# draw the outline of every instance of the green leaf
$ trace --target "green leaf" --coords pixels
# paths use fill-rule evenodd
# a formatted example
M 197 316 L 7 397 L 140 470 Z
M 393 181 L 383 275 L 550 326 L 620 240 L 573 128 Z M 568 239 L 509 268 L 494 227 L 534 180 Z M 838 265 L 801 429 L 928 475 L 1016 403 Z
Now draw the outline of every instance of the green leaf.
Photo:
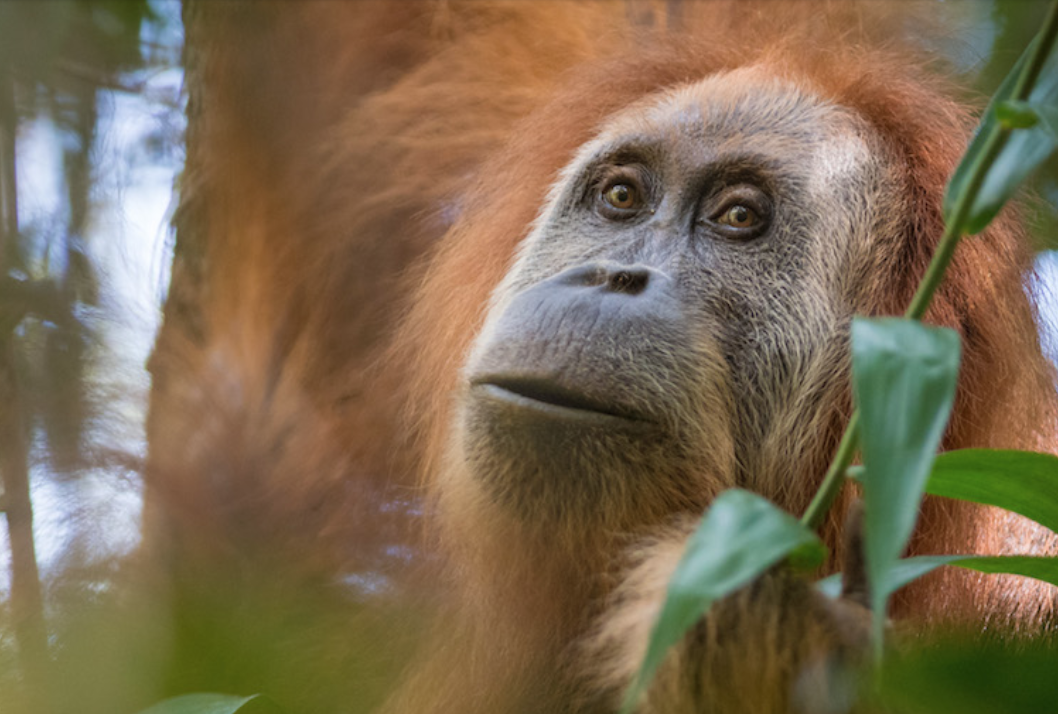
M 930 494 L 996 506 L 1025 516 L 1058 533 L 1058 458 L 1050 454 L 1005 450 L 969 449 L 943 453 L 936 459 L 927 489 Z
M 786 559 L 786 563 L 793 571 L 803 573 L 811 573 L 816 571 L 824 565 L 829 551 L 824 544 L 816 539 L 805 543 L 790 551 Z
M 1049 105 L 1028 103 L 1037 116 L 1039 129 L 1050 137 L 1052 141 L 1058 143 L 1058 101 Z
M 167 699 L 144 710 L 139 714 L 278 714 L 281 710 L 269 700 L 261 695 L 242 697 L 231 695 L 211 693 L 194 693 Z
M 852 324 L 853 389 L 861 414 L 860 440 L 865 470 L 863 476 L 865 555 L 868 579 L 870 584 L 876 646 L 880 647 L 888 599 L 887 574 L 900 556 L 916 522 L 919 504 L 953 404 L 960 353 L 959 337 L 951 330 L 925 326 L 915 321 L 895 318 L 869 319 L 856 318 Z
M 1031 104 L 1023 101 L 1009 100 L 996 104 L 996 117 L 1003 127 L 1009 129 L 1019 129 L 1030 128 L 1039 123 L 1039 116 Z
M 887 588 L 894 591 L 944 565 L 952 565 L 988 574 L 1011 574 L 1024 576 L 1052 584 L 1058 585 L 1058 557 L 1022 556 L 934 555 L 932 556 L 918 556 L 901 560 L 891 568 L 887 576 Z
M 1032 578 L 1058 586 L 1058 557 L 1015 555 L 1017 556 L 984 556 L 962 557 L 952 561 L 952 565 L 989 574 L 1012 574 Z
M 881 675 L 868 695 L 879 699 L 879 710 L 904 714 L 936 714 L 940 712 L 957 712 L 961 714 L 1037 714 L 1054 711 L 1058 695 L 1058 651 L 1047 644 L 1020 642 L 1014 647 L 1008 644 L 953 641 L 939 645 L 935 642 L 915 653 L 901 653 L 884 661 Z
M 886 589 L 893 593 L 902 587 L 944 565 L 952 565 L 989 574 L 1014 574 L 1032 578 L 1058 586 L 1058 557 L 1024 556 L 934 555 L 930 556 L 920 556 L 899 560 L 890 568 L 885 577 Z M 842 584 L 840 572 L 822 579 L 816 583 L 816 588 L 825 595 L 833 599 L 840 597 Z
M 1009 120 L 1012 109 L 1030 107 L 1037 120 L 1031 128 L 1015 129 L 988 169 L 984 180 L 971 208 L 965 231 L 973 235 L 984 229 L 1029 174 L 1049 157 L 1058 144 L 1058 115 L 1054 112 L 1058 104 L 1058 53 L 1051 52 L 1026 102 L 1011 103 L 1018 78 L 1040 41 L 1038 36 L 1029 45 L 997 91 L 983 116 L 975 136 L 950 181 L 943 202 L 943 219 L 949 223 L 959 198 L 965 191 L 972 168 L 981 158 L 991 135 L 1003 129 L 1001 123 L 1005 117 Z
M 622 712 L 629 712 L 656 672 L 665 655 L 706 612 L 713 602 L 745 586 L 792 551 L 808 544 L 823 547 L 816 536 L 795 518 L 761 497 L 743 490 L 734 489 L 722 493 L 713 503 L 698 528 L 688 541 L 687 547 L 669 583 L 665 601 L 648 643 L 647 653 L 636 677 L 626 696 Z

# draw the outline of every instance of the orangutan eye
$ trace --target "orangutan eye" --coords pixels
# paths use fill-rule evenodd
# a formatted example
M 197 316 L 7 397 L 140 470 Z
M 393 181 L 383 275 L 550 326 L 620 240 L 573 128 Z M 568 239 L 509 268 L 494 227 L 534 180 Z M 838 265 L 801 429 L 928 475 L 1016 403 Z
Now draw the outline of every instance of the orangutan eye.
M 639 193 L 636 188 L 628 184 L 622 183 L 617 183 L 608 187 L 603 193 L 603 200 L 611 207 L 621 210 L 631 210 L 637 208 L 640 202 L 640 198 Z
M 736 204 L 726 209 L 716 220 L 718 223 L 738 229 L 749 229 L 755 227 L 759 221 L 759 217 L 753 209 L 747 206 L 740 204 Z
M 752 184 L 738 184 L 723 189 L 716 194 L 707 198 L 703 209 L 704 221 L 714 233 L 733 240 L 744 241 L 758 237 L 767 231 L 772 218 L 773 209 L 771 199 L 763 190 Z
M 597 168 L 590 180 L 589 189 L 585 195 L 592 202 L 592 210 L 602 217 L 610 221 L 633 221 L 650 213 L 654 185 L 650 171 L 646 165 L 634 162 L 621 162 L 601 166 Z

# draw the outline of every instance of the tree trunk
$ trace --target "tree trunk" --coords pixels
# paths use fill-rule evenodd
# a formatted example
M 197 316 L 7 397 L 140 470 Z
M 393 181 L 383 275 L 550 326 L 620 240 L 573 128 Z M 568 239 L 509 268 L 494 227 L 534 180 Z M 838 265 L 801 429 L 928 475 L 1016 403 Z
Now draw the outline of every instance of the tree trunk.
M 11 554 L 11 602 L 16 635 L 30 710 L 45 711 L 48 652 L 44 618 L 42 591 L 35 550 L 28 464 L 28 435 L 16 359 L 16 328 L 21 319 L 21 314 L 4 315 L 0 305 L 0 474 L 4 488 L 2 504 L 6 518 Z M 18 234 L 18 223 L 15 148 L 17 114 L 15 110 L 13 81 L 8 67 L 0 67 L 0 281 L 9 280 L 4 256 L 13 250 Z M 19 310 L 17 305 L 8 305 L 9 309 Z

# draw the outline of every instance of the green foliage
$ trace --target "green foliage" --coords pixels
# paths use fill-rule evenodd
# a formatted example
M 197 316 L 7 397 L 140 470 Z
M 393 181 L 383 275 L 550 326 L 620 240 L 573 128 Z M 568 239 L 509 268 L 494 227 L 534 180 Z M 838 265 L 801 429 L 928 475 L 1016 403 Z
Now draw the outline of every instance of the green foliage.
M 1040 52 L 1039 46 L 1048 39 L 1042 32 L 1028 47 L 997 91 L 985 113 L 975 136 L 949 184 L 943 206 L 945 221 L 950 224 L 955 222 L 958 200 L 973 191 L 964 232 L 975 234 L 983 230 L 1029 175 L 1050 157 L 1058 143 L 1055 117 L 1058 100 L 1058 55 Z M 985 171 L 979 190 L 972 186 L 974 175 L 984 163 Z
M 1038 714 L 1052 710 L 1058 698 L 1058 680 L 1055 676 L 1058 653 L 1053 648 L 1037 645 L 1024 646 L 1015 650 L 997 645 L 984 645 L 961 642 L 948 642 L 907 654 L 893 657 L 886 661 L 877 680 L 880 684 L 871 697 L 883 711 L 905 714 L 935 714 L 951 712 L 962 714 Z
M 1046 3 L 1039 0 L 992 0 L 988 13 L 993 31 L 992 44 L 984 65 L 973 69 L 973 76 L 969 78 L 980 94 L 986 96 L 992 95 L 1009 73 L 1013 58 L 1017 57 L 1038 33 Z M 1039 200 L 1032 201 L 1032 210 L 1025 213 L 1024 218 L 1031 229 L 1031 234 L 1041 249 L 1058 249 L 1058 155 L 1053 155 L 1026 181 L 1030 196 L 1038 194 Z
M 87 69 L 97 72 L 109 73 L 131 69 L 141 64 L 140 30 L 144 22 L 152 21 L 156 16 L 146 0 L 49 0 L 45 2 L 0 2 L 0 66 L 13 65 L 21 76 L 50 85 L 56 71 Z
M 266 698 L 260 695 L 245 697 L 211 693 L 198 693 L 185 695 L 163 701 L 145 710 L 139 714 L 282 714 L 281 710 Z
M 1003 450 L 971 449 L 944 453 L 937 458 L 927 488 L 929 494 L 996 506 L 1024 515 L 1058 533 L 1058 490 L 1055 486 L 1058 479 L 1058 457 L 1048 454 Z
M 941 555 L 898 559 L 915 525 L 923 492 L 1001 507 L 1026 516 L 1053 530 L 1058 529 L 1058 458 L 1046 454 L 981 450 L 960 451 L 935 457 L 953 404 L 960 350 L 956 333 L 916 323 L 925 312 L 961 237 L 982 231 L 1033 170 L 1049 158 L 1058 146 L 1058 55 L 1052 51 L 1058 32 L 1058 0 L 1054 1 L 1042 28 L 996 93 L 944 196 L 945 233 L 904 319 L 856 319 L 852 326 L 853 384 L 857 406 L 829 472 L 801 522 L 814 526 L 820 523 L 848 472 L 855 471 L 864 485 L 864 545 L 877 655 L 881 655 L 887 599 L 895 590 L 945 564 L 989 573 L 1013 573 L 1058 585 L 1058 557 Z M 1058 700 L 1054 676 L 1058 653 L 1048 650 L 990 650 L 978 647 L 930 651 L 913 657 L 877 659 L 880 686 L 867 696 L 886 710 L 906 712 L 1039 712 L 1041 703 Z M 721 527 L 713 507 L 693 537 L 674 577 L 639 674 L 625 703 L 627 713 L 665 654 L 706 611 L 712 602 L 753 580 L 797 547 L 798 530 L 776 525 L 774 534 L 760 530 L 751 544 L 739 528 Z M 818 584 L 824 592 L 837 597 L 841 582 L 834 575 Z M 865 467 L 847 468 L 860 444 Z M 764 506 L 753 503 L 753 513 L 769 512 Z M 727 492 L 715 502 L 727 504 Z
M 894 591 L 942 565 L 954 565 L 988 574 L 1015 574 L 1058 585 L 1058 558 L 1035 556 L 984 556 L 939 555 L 935 556 L 919 556 L 902 560 L 887 574 L 889 585 Z
M 816 536 L 793 517 L 759 496 L 743 490 L 734 489 L 721 494 L 713 503 L 693 536 L 671 579 L 661 613 L 649 640 L 647 652 L 634 684 L 628 692 L 622 712 L 632 712 L 636 701 L 655 673 L 665 654 L 708 609 L 713 602 L 741 588 L 796 549 L 803 555 L 805 546 L 814 547 L 817 552 L 824 548 Z
M 936 457 L 925 491 L 929 494 L 999 507 L 1029 518 L 1054 531 L 1058 531 L 1058 457 L 1049 454 L 1008 450 L 967 449 L 943 453 Z M 895 562 L 881 575 L 886 581 L 884 588 L 891 593 L 942 565 L 953 565 L 986 573 L 1007 573 L 1019 575 L 1058 585 L 1058 558 L 1027 556 L 934 555 L 913 557 Z M 829 578 L 823 588 L 829 595 L 837 596 L 838 581 Z M 850 469 L 850 476 L 867 483 L 865 468 Z
M 941 566 L 952 565 L 988 574 L 1013 574 L 1031 578 L 1058 586 L 1058 558 L 1034 556 L 999 556 L 936 555 L 932 556 L 918 556 L 897 561 L 886 573 L 885 589 L 892 593 Z M 841 590 L 841 574 L 835 574 L 817 582 L 818 589 L 827 596 L 833 598 L 839 597 Z
M 936 451 L 944 433 L 954 400 L 960 354 L 959 336 L 951 330 L 928 327 L 910 319 L 854 319 L 852 327 L 852 367 L 854 395 L 862 417 L 861 446 L 864 461 L 865 555 L 876 646 L 880 649 L 886 614 L 886 604 L 891 591 L 887 574 L 901 554 L 915 525 L 919 505 Z

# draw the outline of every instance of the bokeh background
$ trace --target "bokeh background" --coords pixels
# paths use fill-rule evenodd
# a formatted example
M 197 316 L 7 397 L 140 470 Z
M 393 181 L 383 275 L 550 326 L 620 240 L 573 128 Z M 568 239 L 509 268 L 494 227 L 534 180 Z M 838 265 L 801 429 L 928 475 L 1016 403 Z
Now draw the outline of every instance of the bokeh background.
M 12 607 L 34 606 L 41 611 L 43 655 L 72 673 L 57 686 L 83 692 L 99 684 L 76 678 L 77 662 L 123 638 L 91 626 L 120 603 L 122 571 L 140 542 L 145 413 L 150 382 L 145 366 L 159 324 L 172 252 L 171 213 L 178 200 L 184 134 L 181 7 L 177 0 L 0 0 L 0 468 L 6 517 L 0 517 L 0 711 L 4 710 L 3 693 L 24 677 Z M 989 96 L 1037 30 L 1045 10 L 1043 2 L 1015 0 L 933 0 L 940 30 L 932 50 L 948 61 L 974 98 Z M 1040 297 L 1042 338 L 1051 355 L 1058 357 L 1058 165 L 1054 157 L 1034 179 L 1028 205 L 1039 252 L 1036 291 Z

